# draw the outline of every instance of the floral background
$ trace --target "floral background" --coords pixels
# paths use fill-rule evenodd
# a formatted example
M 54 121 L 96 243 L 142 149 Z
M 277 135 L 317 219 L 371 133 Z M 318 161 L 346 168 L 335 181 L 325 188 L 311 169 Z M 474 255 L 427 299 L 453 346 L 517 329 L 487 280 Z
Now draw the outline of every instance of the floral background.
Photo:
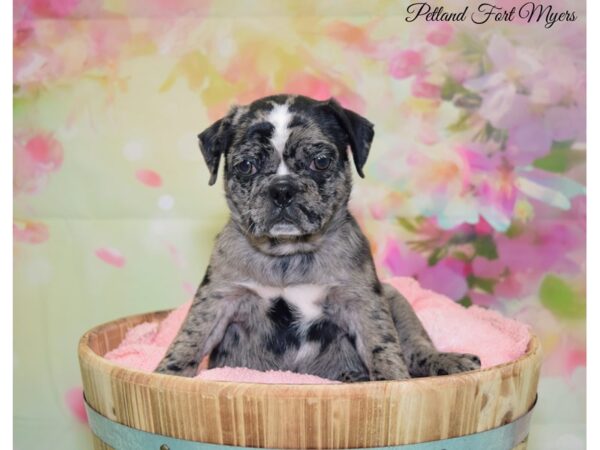
M 206 265 L 213 238 L 228 216 L 220 186 L 210 187 L 195 136 L 232 105 L 277 92 L 301 93 L 322 99 L 332 96 L 376 123 L 376 136 L 364 180 L 356 179 L 352 208 L 369 237 L 382 276 L 407 275 L 465 305 L 483 305 L 530 324 L 543 341 L 545 360 L 529 448 L 536 450 L 575 450 L 585 448 L 585 106 L 585 1 L 553 1 L 555 9 L 576 11 L 578 21 L 555 24 L 552 28 L 526 21 L 474 23 L 405 22 L 406 4 L 396 1 L 257 1 L 253 2 L 170 0 L 17 0 L 14 5 L 14 288 L 15 356 L 14 417 L 15 449 L 90 449 L 89 433 L 81 407 L 76 345 L 81 333 L 95 325 L 121 316 L 177 306 L 192 295 Z M 517 0 L 501 0 L 495 4 L 507 7 L 524 3 Z M 444 7 L 462 9 L 467 2 L 449 1 Z

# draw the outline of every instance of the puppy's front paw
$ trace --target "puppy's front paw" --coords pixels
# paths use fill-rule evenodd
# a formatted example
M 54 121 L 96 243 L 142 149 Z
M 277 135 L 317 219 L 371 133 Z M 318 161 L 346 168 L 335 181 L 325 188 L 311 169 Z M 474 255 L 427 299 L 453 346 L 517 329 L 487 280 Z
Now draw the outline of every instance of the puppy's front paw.
M 367 373 L 359 371 L 346 371 L 342 372 L 338 378 L 338 382 L 339 381 L 346 383 L 358 382 L 371 381 Z
M 194 377 L 197 373 L 197 364 L 191 363 L 183 367 L 179 364 L 167 361 L 163 361 L 155 370 L 154 372 L 166 375 L 170 375 L 188 377 Z
M 386 368 L 386 372 L 385 374 L 378 370 L 379 369 L 374 369 L 371 375 L 371 381 L 379 381 L 398 380 L 402 380 L 409 379 L 410 375 L 407 368 L 403 364 L 402 366 L 388 367 Z
M 440 353 L 432 353 L 427 359 L 428 368 L 427 369 L 429 376 L 436 376 L 454 374 L 479 369 L 481 366 L 481 361 L 477 355 L 457 353 Z

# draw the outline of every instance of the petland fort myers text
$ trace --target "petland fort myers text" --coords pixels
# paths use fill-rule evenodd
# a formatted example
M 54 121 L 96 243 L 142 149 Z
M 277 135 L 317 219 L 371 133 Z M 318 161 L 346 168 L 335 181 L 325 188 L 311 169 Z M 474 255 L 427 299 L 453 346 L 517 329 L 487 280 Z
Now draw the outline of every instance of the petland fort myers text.
M 543 23 L 546 28 L 550 28 L 559 22 L 571 22 L 578 19 L 575 11 L 555 9 L 552 5 L 532 2 L 526 2 L 519 6 L 514 6 L 510 9 L 498 6 L 491 3 L 481 3 L 477 6 L 466 6 L 460 10 L 450 10 L 442 6 L 432 6 L 426 2 L 411 3 L 407 8 L 406 22 L 413 22 L 423 20 L 427 21 L 452 22 L 463 22 L 469 20 L 476 24 L 484 24 L 490 22 L 510 22 Z

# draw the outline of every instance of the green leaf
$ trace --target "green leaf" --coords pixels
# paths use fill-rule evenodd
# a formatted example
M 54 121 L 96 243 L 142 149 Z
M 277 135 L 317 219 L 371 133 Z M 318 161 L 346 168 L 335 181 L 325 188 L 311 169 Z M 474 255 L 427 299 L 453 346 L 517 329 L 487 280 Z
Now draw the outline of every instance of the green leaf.
M 457 87 L 458 83 L 456 83 L 454 79 L 448 77 L 445 81 L 441 88 L 441 97 L 442 99 L 447 101 L 452 100 L 453 97 L 457 91 Z
M 485 39 L 481 39 L 481 36 L 476 34 L 472 34 L 465 32 L 458 32 L 455 39 L 457 48 L 458 49 L 467 54 L 470 54 L 482 56 L 486 54 L 487 48 L 487 43 Z
M 452 253 L 452 257 L 461 261 L 465 261 L 466 262 L 471 260 L 471 256 L 470 256 L 466 253 L 462 251 L 456 251 Z
M 496 128 L 493 127 L 490 122 L 486 122 L 484 129 L 484 133 L 486 140 L 488 140 L 493 136 L 496 131 Z
M 473 110 L 479 108 L 482 102 L 482 99 L 480 95 L 473 93 L 468 92 L 463 94 L 457 95 L 454 101 L 455 106 L 469 110 Z
M 471 275 L 467 278 L 468 286 L 472 288 L 478 288 L 483 291 L 489 294 L 493 294 L 495 285 L 497 282 L 497 280 L 490 278 L 484 278 Z
M 418 232 L 418 229 L 416 224 L 414 223 L 409 219 L 402 217 L 398 217 L 397 220 L 399 225 L 401 226 L 408 231 L 414 233 Z
M 14 95 L 13 98 L 13 114 L 15 117 L 24 114 L 31 113 L 31 107 L 34 102 L 31 98 L 26 97 L 22 96 Z
M 454 79 L 450 77 L 446 77 L 446 78 L 441 88 L 441 95 L 442 99 L 448 101 L 452 100 L 455 95 L 459 93 L 463 94 L 467 94 L 470 92 Z
M 435 265 L 442 259 L 447 255 L 448 251 L 447 247 L 437 247 L 431 254 L 428 259 L 428 264 L 429 266 L 433 266 Z
M 459 132 L 468 130 L 470 127 L 469 120 L 471 115 L 467 112 L 463 112 L 455 123 L 451 124 L 447 127 L 448 131 L 453 132 Z
M 490 260 L 497 259 L 498 255 L 496 245 L 491 235 L 484 235 L 478 236 L 474 243 L 475 253 L 480 256 Z
M 460 245 L 467 244 L 473 242 L 475 238 L 473 234 L 471 233 L 463 232 L 459 232 L 453 236 L 448 240 L 448 244 L 455 245 Z
M 504 233 L 507 237 L 512 238 L 510 239 L 517 237 L 523 233 L 525 229 L 523 225 L 514 221 L 512 221 L 509 227 Z
M 551 151 L 566 151 L 571 150 L 572 144 L 573 146 L 574 141 L 570 140 L 566 140 L 568 141 L 554 141 L 552 145 Z
M 585 300 L 579 296 L 573 288 L 562 279 L 555 275 L 550 274 L 545 277 L 540 286 L 539 295 L 542 304 L 553 313 L 560 317 L 570 319 L 580 319 L 585 318 L 586 311 Z
M 459 304 L 467 308 L 471 306 L 473 303 L 470 297 L 468 296 L 466 296 L 456 302 Z
M 572 141 L 564 141 L 562 142 L 554 142 L 550 152 L 545 156 L 534 161 L 532 166 L 547 171 L 557 173 L 562 173 L 566 171 L 570 168 L 570 157 Z

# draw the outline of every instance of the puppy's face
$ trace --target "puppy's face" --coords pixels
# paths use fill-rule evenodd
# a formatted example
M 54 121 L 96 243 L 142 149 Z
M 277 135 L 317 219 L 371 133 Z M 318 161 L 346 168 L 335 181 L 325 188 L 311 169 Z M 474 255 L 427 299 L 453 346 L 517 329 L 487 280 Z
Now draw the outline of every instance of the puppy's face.
M 199 135 L 201 149 L 212 174 L 210 184 L 214 184 L 221 155 L 225 157 L 225 186 L 226 196 L 233 220 L 250 236 L 283 239 L 317 234 L 328 224 L 337 211 L 346 206 L 351 190 L 351 171 L 347 150 L 350 145 L 356 167 L 361 175 L 373 136 L 373 127 L 366 119 L 341 107 L 335 100 L 317 101 L 306 97 L 281 95 L 260 99 L 247 106 L 234 107 L 228 115 Z

